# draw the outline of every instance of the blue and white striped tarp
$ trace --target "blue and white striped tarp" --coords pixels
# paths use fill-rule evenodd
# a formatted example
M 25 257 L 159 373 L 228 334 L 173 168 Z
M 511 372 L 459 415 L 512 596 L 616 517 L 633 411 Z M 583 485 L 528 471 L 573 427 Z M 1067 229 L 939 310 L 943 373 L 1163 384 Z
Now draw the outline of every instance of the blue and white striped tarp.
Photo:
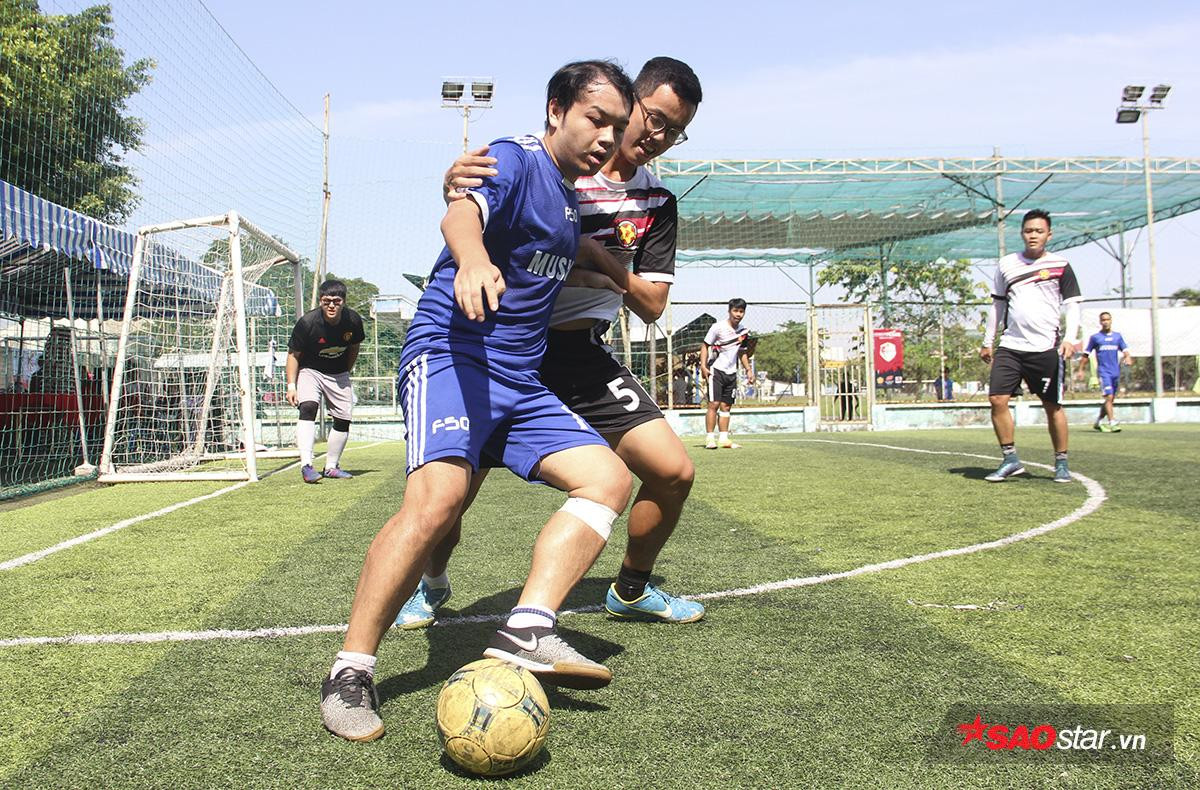
M 33 256 L 40 252 L 55 252 L 76 260 L 90 262 L 94 269 L 107 274 L 105 280 L 119 280 L 123 286 L 132 266 L 135 235 L 38 197 L 0 179 L 0 267 L 18 261 L 36 265 Z M 189 301 L 211 303 L 218 299 L 222 278 L 221 273 L 160 244 L 151 244 L 143 264 L 141 278 L 143 285 L 155 291 L 171 290 L 173 296 Z M 254 285 L 247 291 L 247 313 L 258 316 L 276 316 L 280 314 L 278 299 L 270 288 Z M 0 278 L 7 273 L 0 268 Z

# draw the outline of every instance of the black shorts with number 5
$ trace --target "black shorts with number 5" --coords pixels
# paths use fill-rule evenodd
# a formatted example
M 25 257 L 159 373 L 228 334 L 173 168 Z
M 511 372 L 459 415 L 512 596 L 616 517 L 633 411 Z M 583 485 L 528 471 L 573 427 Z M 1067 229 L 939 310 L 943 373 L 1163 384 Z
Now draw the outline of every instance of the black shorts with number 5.
M 995 351 L 989 382 L 989 394 L 1020 394 L 1022 379 L 1031 393 L 1036 395 L 1045 403 L 1061 404 L 1064 370 L 1063 358 L 1056 349 L 1040 352 L 1024 352 L 1001 347 Z
M 663 416 L 661 411 L 636 377 L 623 365 L 616 360 L 591 330 L 563 331 L 549 330 L 547 351 L 539 371 L 543 382 L 566 406 L 581 417 L 594 429 L 603 435 L 625 432 L 641 424 Z

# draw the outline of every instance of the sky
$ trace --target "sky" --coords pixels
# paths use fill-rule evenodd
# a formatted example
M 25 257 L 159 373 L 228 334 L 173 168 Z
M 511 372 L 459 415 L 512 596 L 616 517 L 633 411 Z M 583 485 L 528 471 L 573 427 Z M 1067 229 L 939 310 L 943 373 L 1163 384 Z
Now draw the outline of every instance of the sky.
M 1122 85 L 1171 83 L 1167 108 L 1150 118 L 1151 156 L 1200 157 L 1200 4 L 1185 2 L 1062 2 L 1003 6 L 950 2 L 696 2 L 618 5 L 361 2 L 341 6 L 302 0 L 204 0 L 204 5 L 275 87 L 319 126 L 324 94 L 331 94 L 331 187 L 330 270 L 373 280 L 384 292 L 411 293 L 393 260 L 373 253 L 361 228 L 364 197 L 373 190 L 390 194 L 393 204 L 375 223 L 411 255 L 399 269 L 427 272 L 440 245 L 438 178 L 461 145 L 462 116 L 440 107 L 440 81 L 445 76 L 494 77 L 495 107 L 471 117 L 472 144 L 540 128 L 545 80 L 567 60 L 612 56 L 633 74 L 646 58 L 664 53 L 688 62 L 703 82 L 704 98 L 685 145 L 670 152 L 677 158 L 780 158 L 992 156 L 1142 156 L 1139 126 L 1113 123 Z M 1160 294 L 1200 286 L 1200 218 L 1194 215 L 1155 224 Z M 681 299 L 740 287 L 750 299 L 787 292 L 808 298 L 775 272 L 686 269 L 673 291 Z M 1119 283 L 1119 265 L 1095 244 L 1068 252 L 1089 297 L 1112 293 Z M 1150 293 L 1145 231 L 1131 253 L 1134 294 Z

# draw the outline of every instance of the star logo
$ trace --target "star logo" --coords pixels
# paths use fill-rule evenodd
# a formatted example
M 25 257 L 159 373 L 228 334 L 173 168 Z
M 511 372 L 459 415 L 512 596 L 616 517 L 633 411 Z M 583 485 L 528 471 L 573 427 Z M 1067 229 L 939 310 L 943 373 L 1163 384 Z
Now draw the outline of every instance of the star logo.
M 637 229 L 635 223 L 631 220 L 626 219 L 620 221 L 616 228 L 616 235 L 619 245 L 624 249 L 632 249 L 636 245 L 637 239 Z
M 961 723 L 957 725 L 957 730 L 964 735 L 961 745 L 965 745 L 969 743 L 973 740 L 978 740 L 982 742 L 986 725 L 981 719 L 981 715 L 977 714 L 974 721 L 970 723 Z

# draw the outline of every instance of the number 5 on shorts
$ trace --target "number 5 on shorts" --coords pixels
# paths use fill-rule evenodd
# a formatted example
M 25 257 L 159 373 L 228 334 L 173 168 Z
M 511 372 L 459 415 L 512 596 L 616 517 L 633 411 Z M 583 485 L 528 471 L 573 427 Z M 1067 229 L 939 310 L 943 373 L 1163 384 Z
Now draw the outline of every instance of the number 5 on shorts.
M 629 412 L 636 410 L 640 403 L 640 398 L 636 391 L 621 386 L 623 379 L 619 377 L 608 383 L 607 387 L 612 393 L 616 399 L 620 400 L 625 398 L 629 398 L 629 403 L 622 407 Z

